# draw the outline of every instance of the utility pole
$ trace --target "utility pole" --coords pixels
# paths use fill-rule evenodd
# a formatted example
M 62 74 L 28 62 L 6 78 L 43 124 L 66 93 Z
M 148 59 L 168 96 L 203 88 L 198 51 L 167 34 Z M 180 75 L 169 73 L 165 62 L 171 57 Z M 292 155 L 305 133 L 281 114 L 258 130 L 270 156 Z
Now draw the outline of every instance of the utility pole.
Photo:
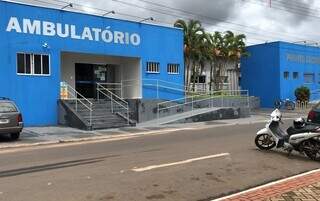
M 272 5 L 272 0 L 268 0 L 269 2 L 269 6 L 271 9 Z

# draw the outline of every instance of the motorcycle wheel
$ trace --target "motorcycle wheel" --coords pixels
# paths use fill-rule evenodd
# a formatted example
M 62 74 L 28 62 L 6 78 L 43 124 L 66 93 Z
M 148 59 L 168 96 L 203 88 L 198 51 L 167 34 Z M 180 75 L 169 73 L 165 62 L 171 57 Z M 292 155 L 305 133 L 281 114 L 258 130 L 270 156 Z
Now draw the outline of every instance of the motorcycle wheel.
M 276 143 L 272 137 L 268 134 L 260 134 L 255 137 L 255 143 L 258 148 L 262 150 L 269 150 L 275 147 L 276 145 Z
M 319 161 L 320 159 L 320 143 L 312 140 L 307 140 L 301 143 L 301 148 L 307 157 L 308 157 L 313 160 Z

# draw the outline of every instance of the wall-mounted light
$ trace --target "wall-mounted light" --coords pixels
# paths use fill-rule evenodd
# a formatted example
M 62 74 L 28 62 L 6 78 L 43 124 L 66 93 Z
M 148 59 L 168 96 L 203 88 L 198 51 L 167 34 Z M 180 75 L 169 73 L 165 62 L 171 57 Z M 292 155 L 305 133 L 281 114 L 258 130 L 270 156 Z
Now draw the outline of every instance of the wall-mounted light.
M 70 3 L 67 5 L 62 7 L 61 10 L 63 10 L 68 7 L 73 8 L 73 4 L 71 3 Z
M 49 43 L 44 42 L 46 43 L 43 43 L 42 47 L 48 49 L 51 47 L 47 44 Z
M 143 23 L 142 22 L 150 20 L 150 21 L 154 21 L 154 18 L 153 17 L 150 17 L 143 19 L 140 21 L 139 22 L 139 23 Z
M 113 10 L 111 11 L 110 11 L 102 15 L 103 16 L 105 16 L 111 14 L 115 14 L 115 11 Z

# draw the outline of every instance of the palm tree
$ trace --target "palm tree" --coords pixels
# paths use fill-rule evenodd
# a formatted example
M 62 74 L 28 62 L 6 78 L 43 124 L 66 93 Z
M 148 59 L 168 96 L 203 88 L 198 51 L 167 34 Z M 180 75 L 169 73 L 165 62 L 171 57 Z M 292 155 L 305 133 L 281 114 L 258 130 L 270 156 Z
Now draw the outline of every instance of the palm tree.
M 214 62 L 214 64 L 211 63 L 211 79 L 215 78 L 214 79 L 215 90 L 220 90 L 222 85 L 224 81 L 223 71 L 224 71 L 227 65 L 230 65 L 230 63 L 234 63 L 236 67 L 240 61 L 241 56 L 246 56 L 248 55 L 245 48 L 246 47 L 245 42 L 246 36 L 243 34 L 235 35 L 232 31 L 227 31 L 223 34 L 219 33 L 221 32 L 216 32 L 212 35 L 210 35 L 211 46 Z M 213 83 L 213 81 L 210 82 Z
M 223 37 L 220 32 L 217 32 L 217 31 L 212 34 L 207 34 L 208 42 L 209 46 L 208 51 L 209 57 L 208 55 L 208 60 L 210 64 L 210 84 L 209 89 L 211 92 L 212 88 L 213 82 L 218 80 L 218 76 L 220 73 L 216 70 L 218 70 L 219 62 L 221 59 L 222 55 L 223 41 Z M 215 89 L 218 89 L 217 84 L 215 84 Z
M 195 67 L 195 59 L 197 59 L 197 54 L 199 46 L 199 37 L 204 34 L 204 30 L 200 22 L 196 20 L 190 20 L 186 23 L 184 20 L 178 19 L 174 24 L 174 26 L 183 29 L 184 35 L 184 58 L 186 69 L 186 80 L 185 82 L 187 87 L 189 87 L 190 81 L 190 65 L 192 60 L 192 70 L 194 73 Z

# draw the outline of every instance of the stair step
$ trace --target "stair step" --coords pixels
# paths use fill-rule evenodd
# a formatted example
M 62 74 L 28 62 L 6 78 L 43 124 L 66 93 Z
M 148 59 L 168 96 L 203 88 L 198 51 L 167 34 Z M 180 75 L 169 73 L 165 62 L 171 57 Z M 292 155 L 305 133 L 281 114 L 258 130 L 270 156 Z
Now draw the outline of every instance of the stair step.
M 90 99 L 90 102 L 92 102 L 92 107 L 93 111 L 91 113 L 91 117 L 92 129 L 104 129 L 113 128 L 126 127 L 130 126 L 125 118 L 121 117 L 120 116 L 116 114 L 111 112 L 111 101 L 105 100 L 101 100 L 99 101 Z M 88 108 L 84 105 L 78 102 L 77 105 L 77 111 L 76 111 L 82 118 L 88 122 L 90 121 L 90 112 Z M 76 105 L 76 101 L 68 100 L 70 101 L 66 101 L 69 105 L 71 107 L 75 110 Z M 116 108 L 114 112 L 119 111 L 120 111 L 126 115 L 126 113 L 122 107 L 121 109 L 121 106 L 114 105 L 115 107 Z M 85 100 L 84 103 L 86 103 Z
M 98 119 L 92 119 L 92 122 L 102 122 L 100 123 L 104 122 L 107 123 L 111 122 L 115 123 L 113 122 L 124 122 L 127 120 L 118 118 L 111 119 L 107 119 L 102 118 Z M 91 119 L 85 119 L 89 121 Z
M 109 124 L 111 125 L 107 124 L 93 124 L 92 128 L 95 129 L 103 129 L 114 128 L 127 127 L 130 125 L 126 124 Z

